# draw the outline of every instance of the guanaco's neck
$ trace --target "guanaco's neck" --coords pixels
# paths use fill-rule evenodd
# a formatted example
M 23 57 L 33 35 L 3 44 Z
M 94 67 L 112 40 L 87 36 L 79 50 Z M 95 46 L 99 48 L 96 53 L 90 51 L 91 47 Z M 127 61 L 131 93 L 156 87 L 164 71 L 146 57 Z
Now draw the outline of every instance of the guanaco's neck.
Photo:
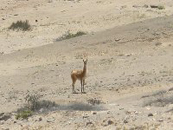
M 83 69 L 83 74 L 86 75 L 87 68 L 85 63 Z

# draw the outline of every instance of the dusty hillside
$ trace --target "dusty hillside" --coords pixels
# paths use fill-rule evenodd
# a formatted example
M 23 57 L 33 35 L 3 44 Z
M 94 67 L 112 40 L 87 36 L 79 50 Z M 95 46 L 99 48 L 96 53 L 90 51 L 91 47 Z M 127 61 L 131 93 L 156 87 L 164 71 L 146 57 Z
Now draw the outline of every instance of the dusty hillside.
M 14 129 L 18 130 L 23 129 L 43 129 L 47 130 L 58 129 L 131 129 L 141 130 L 150 129 L 171 130 L 172 126 L 172 113 L 173 61 L 173 46 L 172 42 L 173 38 L 173 19 L 171 7 L 171 1 L 138 1 L 134 0 L 130 2 L 126 0 L 120 2 L 111 0 L 107 1 L 71 1 L 45 0 L 41 2 L 32 0 L 24 1 L 9 1 L 1 0 L 2 4 L 0 5 L 1 11 L 2 23 L 0 35 L 0 41 L 2 54 L 0 56 L 0 96 L 0 129 Z M 80 94 L 80 82 L 76 83 L 75 88 L 78 94 L 72 94 L 72 90 L 70 74 L 72 69 L 81 69 L 83 66 L 82 57 L 85 55 L 89 59 L 87 64 L 88 74 L 85 88 L 86 94 Z M 31 116 L 26 119 L 16 119 L 16 115 L 19 115 L 18 110 L 27 105 L 28 97 L 32 97 L 36 103 L 40 103 Z M 12 22 L 20 19 L 24 20 L 28 18 L 33 28 L 31 31 L 24 32 L 20 31 L 13 31 L 7 29 Z M 69 30 L 73 33 L 84 30 L 88 34 L 81 36 L 61 41 L 56 41 L 56 39 Z M 144 6 L 144 5 L 164 5 L 165 9 L 161 10 Z M 136 19 L 137 15 L 142 16 Z M 48 16 L 46 21 L 45 16 Z
M 0 8 L 0 24 L 1 22 L 0 31 L 0 46 L 1 44 L 0 53 L 8 53 L 12 52 L 26 48 L 30 48 L 44 45 L 53 43 L 53 41 L 62 35 L 69 31 L 72 33 L 76 33 L 77 31 L 81 31 L 89 33 L 101 31 L 112 28 L 116 26 L 119 26 L 140 21 L 147 19 L 164 16 L 170 16 L 173 12 L 172 7 L 173 5 L 172 0 L 149 0 L 131 0 L 133 1 L 125 0 L 106 0 L 108 1 L 102 0 L 44 0 L 0 0 L 1 3 Z M 14 22 L 19 20 L 28 20 L 32 27 L 32 31 L 28 33 L 29 32 L 21 32 L 9 31 L 7 28 Z M 151 5 L 163 6 L 165 9 L 150 8 L 150 4 Z

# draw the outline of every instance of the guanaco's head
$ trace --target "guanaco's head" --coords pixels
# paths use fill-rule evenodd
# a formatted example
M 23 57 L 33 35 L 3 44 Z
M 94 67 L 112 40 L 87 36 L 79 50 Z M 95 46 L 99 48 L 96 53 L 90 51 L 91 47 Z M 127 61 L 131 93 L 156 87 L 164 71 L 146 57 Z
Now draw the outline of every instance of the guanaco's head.
M 83 59 L 84 65 L 86 65 L 88 60 L 89 59 Z

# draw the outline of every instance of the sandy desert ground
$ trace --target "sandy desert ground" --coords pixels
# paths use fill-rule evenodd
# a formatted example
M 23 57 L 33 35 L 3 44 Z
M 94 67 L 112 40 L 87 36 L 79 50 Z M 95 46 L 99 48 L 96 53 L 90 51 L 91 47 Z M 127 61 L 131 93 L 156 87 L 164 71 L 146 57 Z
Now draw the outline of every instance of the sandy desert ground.
M 0 72 L 0 130 L 85 130 L 168 130 L 173 130 L 173 125 L 173 41 L 173 0 L 120 0 L 38 0 L 0 0 Z M 78 81 L 75 86 L 77 94 L 72 93 L 71 79 L 70 74 L 73 69 L 83 69 L 82 57 L 88 58 L 87 70 L 88 70 L 85 88 L 86 94 L 80 94 L 80 82 Z M 39 97 L 38 102 L 44 101 L 48 101 L 48 106 L 44 104 L 27 119 L 15 119 L 19 109 L 27 105 L 26 99 L 28 95 L 32 96 L 35 95 Z M 17 31 L 8 29 L 9 25 L 19 20 L 28 20 L 32 28 L 30 31 Z M 75 33 L 79 31 L 86 32 L 86 35 L 60 41 L 56 40 L 68 32 Z M 161 6 L 165 9 L 151 8 L 151 5 Z

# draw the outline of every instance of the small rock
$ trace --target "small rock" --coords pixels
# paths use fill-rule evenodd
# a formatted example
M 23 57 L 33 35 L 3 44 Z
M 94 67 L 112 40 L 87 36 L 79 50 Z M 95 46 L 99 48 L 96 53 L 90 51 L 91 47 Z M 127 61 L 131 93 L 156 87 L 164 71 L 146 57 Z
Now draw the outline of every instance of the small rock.
M 42 108 L 38 111 L 42 113 L 44 110 L 44 108 Z
M 4 128 L 1 130 L 11 130 L 8 128 Z
M 0 121 L 0 125 L 3 125 L 4 123 L 4 121 Z
M 163 122 L 163 119 L 160 119 L 157 121 L 162 122 Z
M 107 114 L 110 114 L 110 111 L 108 111 Z
M 133 112 L 129 111 L 124 112 L 127 114 L 131 114 Z
M 140 8 L 142 6 L 136 5 L 131 6 L 135 8 Z
M 115 39 L 115 41 L 120 41 L 122 39 Z
M 5 113 L 0 113 L 0 116 L 3 116 L 4 114 Z
M 145 4 L 143 7 L 146 8 L 150 7 L 149 6 Z
M 150 113 L 149 112 L 148 117 L 153 116 L 153 115 L 154 114 Z
M 51 118 L 47 119 L 47 122 L 54 122 L 56 120 L 54 118 Z
M 133 112 L 137 115 L 140 113 L 137 111 Z
M 123 121 L 125 124 L 129 122 L 126 120 Z
M 168 117 L 168 120 L 171 120 L 171 117 Z
M 161 42 L 157 42 L 156 41 L 155 46 L 159 46 L 163 44 Z
M 95 112 L 93 112 L 93 115 L 98 114 Z
M 124 108 L 119 108 L 119 110 L 124 110 Z
M 151 8 L 158 8 L 158 6 L 156 5 L 150 5 Z
M 168 90 L 169 91 L 173 91 L 173 87 Z
M 108 125 L 112 125 L 114 122 L 112 120 L 108 120 Z
M 84 116 L 82 117 L 84 118 L 88 118 L 90 116 L 86 115 Z
M 90 121 L 86 123 L 86 127 L 88 125 L 92 125 L 94 124 Z
M 40 116 L 39 121 L 42 121 L 42 118 Z
M 148 110 L 152 109 L 150 107 L 146 107 L 147 111 Z

